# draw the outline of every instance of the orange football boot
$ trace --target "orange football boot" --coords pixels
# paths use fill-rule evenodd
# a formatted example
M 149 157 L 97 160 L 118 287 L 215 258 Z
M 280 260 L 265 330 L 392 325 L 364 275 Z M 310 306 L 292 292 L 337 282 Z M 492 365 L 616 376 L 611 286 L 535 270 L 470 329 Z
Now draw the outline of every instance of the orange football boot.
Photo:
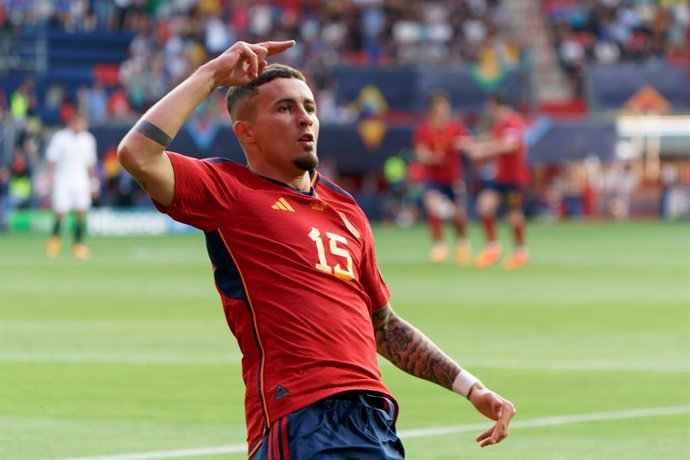
M 432 263 L 437 264 L 445 263 L 448 258 L 448 249 L 446 245 L 442 243 L 435 243 L 432 248 L 430 252 L 430 259 Z
M 79 243 L 73 245 L 72 250 L 73 255 L 78 259 L 83 260 L 89 260 L 91 256 L 90 251 L 83 244 Z
M 463 242 L 458 242 L 456 250 L 456 261 L 457 265 L 462 267 L 469 266 L 471 263 L 472 256 L 472 252 L 470 244 L 465 241 L 461 241 Z
M 475 267 L 481 269 L 487 268 L 493 265 L 501 259 L 502 253 L 502 248 L 497 244 L 493 245 L 490 245 L 480 253 L 478 255 L 475 260 Z
M 517 250 L 512 254 L 505 259 L 503 263 L 503 268 L 507 270 L 514 270 L 520 268 L 525 265 L 528 261 L 528 254 L 526 250 Z
M 49 240 L 46 246 L 46 255 L 50 258 L 55 258 L 59 254 L 60 246 L 60 238 L 57 236 L 52 236 Z

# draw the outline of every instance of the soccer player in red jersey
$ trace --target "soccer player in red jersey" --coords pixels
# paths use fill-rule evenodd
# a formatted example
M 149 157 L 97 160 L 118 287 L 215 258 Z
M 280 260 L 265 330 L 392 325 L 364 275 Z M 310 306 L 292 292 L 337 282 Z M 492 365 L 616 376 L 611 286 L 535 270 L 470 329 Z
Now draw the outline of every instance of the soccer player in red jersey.
M 151 196 L 159 210 L 204 231 L 215 280 L 229 326 L 241 347 L 249 459 L 355 458 L 363 460 L 404 458 L 404 449 L 394 429 L 398 406 L 381 380 L 376 352 L 407 372 L 436 383 L 467 397 L 478 411 L 497 422 L 476 438 L 482 447 L 497 443 L 506 437 L 515 408 L 448 357 L 415 328 L 396 315 L 389 304 L 389 291 L 378 270 L 370 225 L 361 209 L 347 192 L 318 174 L 316 149 L 320 125 L 314 96 L 299 70 L 280 65 L 267 66 L 266 58 L 294 46 L 294 41 L 251 44 L 240 42 L 205 64 L 148 110 L 123 139 L 117 151 L 120 162 Z M 198 160 L 165 150 L 195 108 L 216 88 L 228 85 L 227 104 L 234 130 L 246 156 L 247 166 L 221 159 Z
M 430 258 L 433 263 L 442 263 L 448 259 L 448 250 L 444 236 L 444 221 L 451 218 L 455 227 L 456 243 L 456 262 L 463 267 L 471 263 L 471 248 L 466 238 L 467 217 L 463 201 L 465 192 L 460 153 L 457 147 L 462 140 L 470 136 L 469 131 L 462 122 L 453 119 L 449 97 L 444 92 L 435 92 L 428 98 L 426 118 L 416 129 L 414 135 L 414 146 L 417 161 L 422 165 L 422 173 L 425 181 L 423 199 L 428 223 L 431 231 L 432 245 Z
M 507 210 L 507 216 L 512 229 L 515 248 L 513 253 L 504 259 L 503 266 L 507 269 L 518 269 L 528 262 L 528 254 L 525 243 L 525 219 L 522 209 L 522 195 L 529 179 L 529 172 L 526 161 L 527 157 L 527 149 L 524 139 L 524 121 L 521 115 L 512 109 L 503 94 L 495 93 L 489 97 L 488 105 L 493 121 L 493 125 L 490 138 L 483 140 L 470 140 L 463 143 L 463 147 L 472 159 L 479 161 L 495 160 L 495 177 L 485 183 L 477 199 L 477 208 L 486 235 L 487 247 L 476 257 L 475 264 L 478 268 L 486 268 L 496 263 L 502 256 L 502 248 L 496 238 L 496 211 L 503 200 Z

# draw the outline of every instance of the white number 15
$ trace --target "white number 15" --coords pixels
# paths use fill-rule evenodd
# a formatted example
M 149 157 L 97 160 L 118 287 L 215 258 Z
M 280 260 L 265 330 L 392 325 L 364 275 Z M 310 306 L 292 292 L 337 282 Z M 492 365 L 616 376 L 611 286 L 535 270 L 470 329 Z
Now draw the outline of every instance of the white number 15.
M 354 278 L 353 265 L 352 258 L 348 250 L 338 245 L 338 243 L 347 246 L 347 239 L 343 236 L 326 231 L 326 236 L 329 240 L 329 250 L 331 254 L 345 259 L 346 265 L 344 269 L 339 262 L 333 267 L 329 266 L 326 256 L 325 249 L 321 233 L 317 228 L 312 227 L 309 236 L 316 244 L 316 246 L 319 262 L 315 264 L 315 268 L 321 271 L 332 274 L 341 278 L 349 280 Z

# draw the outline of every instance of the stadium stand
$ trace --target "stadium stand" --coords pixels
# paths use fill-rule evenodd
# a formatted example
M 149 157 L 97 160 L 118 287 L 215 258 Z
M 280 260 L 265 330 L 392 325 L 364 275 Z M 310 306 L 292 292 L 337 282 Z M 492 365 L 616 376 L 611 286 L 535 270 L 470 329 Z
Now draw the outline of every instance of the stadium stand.
M 586 2 L 567 0 L 547 0 L 543 2 L 544 13 L 550 18 L 552 31 L 560 62 L 568 74 L 576 94 L 582 95 L 584 91 L 584 80 L 587 67 L 593 64 L 604 65 L 614 65 L 624 63 L 647 63 L 651 62 L 673 64 L 687 61 L 687 30 L 689 22 L 687 2 L 682 0 L 668 0 L 653 2 L 642 0 L 607 1 L 601 0 Z
M 612 160 L 620 140 L 613 114 L 625 108 L 645 88 L 653 88 L 652 106 L 667 103 L 670 113 L 682 114 L 690 111 L 687 2 L 672 0 L 649 1 L 617 0 L 528 0 L 517 2 L 494 0 L 435 0 L 421 3 L 396 0 L 347 0 L 328 2 L 312 0 L 282 0 L 251 2 L 245 0 L 173 1 L 130 0 L 126 1 L 86 0 L 77 1 L 9 0 L 0 5 L 0 102 L 2 142 L 0 165 L 10 166 L 19 148 L 35 171 L 41 171 L 42 145 L 48 133 L 77 110 L 87 111 L 99 141 L 99 154 L 109 181 L 120 181 L 112 154 L 117 142 L 135 117 L 204 61 L 222 51 L 233 41 L 295 38 L 299 44 L 281 59 L 304 70 L 316 91 L 323 127 L 320 149 L 354 185 L 382 168 L 386 159 L 396 154 L 409 160 L 411 134 L 429 92 L 443 87 L 450 94 L 456 111 L 475 129 L 481 126 L 485 97 L 497 88 L 507 93 L 513 105 L 529 117 L 530 164 L 552 168 L 593 157 L 604 163 Z M 231 133 L 224 110 L 223 95 L 219 91 L 178 137 L 172 147 L 199 156 L 221 155 L 240 160 L 243 156 Z M 673 159 L 687 158 L 682 146 L 661 139 L 661 151 L 671 151 Z M 35 205 L 43 204 L 41 180 L 34 180 Z M 682 160 L 673 164 L 682 169 L 687 164 Z M 114 198 L 105 203 L 130 202 Z

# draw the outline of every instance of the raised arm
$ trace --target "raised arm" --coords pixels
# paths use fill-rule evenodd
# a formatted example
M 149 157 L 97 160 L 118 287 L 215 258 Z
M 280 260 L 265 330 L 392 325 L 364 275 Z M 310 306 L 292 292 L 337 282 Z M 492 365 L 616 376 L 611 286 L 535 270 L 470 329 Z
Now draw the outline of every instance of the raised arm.
M 479 412 L 497 423 L 476 437 L 481 447 L 498 443 L 508 436 L 510 422 L 515 414 L 515 408 L 512 403 L 486 388 L 483 384 L 462 368 L 421 332 L 401 318 L 393 311 L 389 304 L 373 313 L 373 322 L 378 352 L 399 368 L 412 375 L 433 382 L 467 397 Z
M 500 155 L 513 152 L 520 147 L 520 140 L 516 137 L 508 137 L 510 138 L 493 139 L 495 138 L 485 139 L 479 139 L 475 140 L 471 139 L 467 139 L 459 143 L 459 147 L 465 151 L 471 158 L 478 160 L 491 158 Z
M 415 154 L 416 158 L 421 164 L 428 165 L 435 165 L 440 164 L 443 160 L 443 155 L 438 155 L 430 148 L 426 144 L 419 142 L 414 147 Z
M 266 58 L 271 55 L 282 52 L 294 45 L 294 41 L 253 43 L 237 42 L 222 54 L 202 66 L 148 110 L 125 136 L 118 147 L 118 158 L 121 164 L 153 199 L 164 206 L 170 206 L 174 196 L 174 175 L 171 162 L 165 152 L 167 146 L 177 134 L 192 112 L 216 89 L 222 86 L 235 86 L 247 83 L 260 74 L 266 65 Z

